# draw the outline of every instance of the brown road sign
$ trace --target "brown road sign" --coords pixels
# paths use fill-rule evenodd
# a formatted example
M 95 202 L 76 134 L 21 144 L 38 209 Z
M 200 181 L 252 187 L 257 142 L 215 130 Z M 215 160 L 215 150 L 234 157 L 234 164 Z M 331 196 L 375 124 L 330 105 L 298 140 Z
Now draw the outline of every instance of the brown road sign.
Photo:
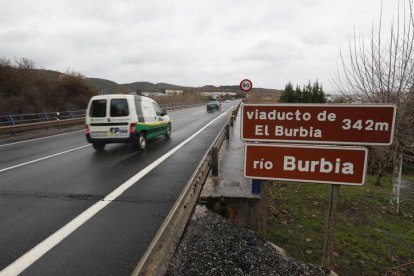
M 388 145 L 392 144 L 395 120 L 396 106 L 389 104 L 379 105 L 361 104 L 269 104 L 242 104 L 241 139 L 247 141 L 286 142 L 292 143 L 293 142 L 327 144 L 370 145 Z
M 245 144 L 244 173 L 246 178 L 273 180 L 283 180 L 334 184 L 357 185 L 363 185 L 365 181 L 365 176 L 367 160 L 367 149 L 362 147 L 343 147 L 303 145 L 263 144 Z

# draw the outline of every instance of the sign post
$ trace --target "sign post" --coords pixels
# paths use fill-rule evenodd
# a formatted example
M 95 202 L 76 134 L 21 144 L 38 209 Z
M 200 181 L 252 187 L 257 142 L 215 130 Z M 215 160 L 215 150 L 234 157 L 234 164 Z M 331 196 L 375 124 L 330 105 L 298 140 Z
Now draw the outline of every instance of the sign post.
M 339 197 L 340 185 L 335 184 L 331 186 L 331 191 L 329 204 L 328 215 L 328 221 L 325 235 L 325 239 L 323 251 L 323 256 L 322 265 L 326 266 L 331 268 L 333 261 L 333 257 L 332 259 L 334 248 L 334 229 L 336 221 L 337 209 L 338 201 Z

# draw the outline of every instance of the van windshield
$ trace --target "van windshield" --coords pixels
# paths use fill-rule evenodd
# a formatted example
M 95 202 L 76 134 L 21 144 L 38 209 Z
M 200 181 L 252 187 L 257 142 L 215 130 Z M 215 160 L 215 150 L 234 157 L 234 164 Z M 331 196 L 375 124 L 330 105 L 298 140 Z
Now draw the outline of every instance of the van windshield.
M 105 117 L 106 113 L 106 100 L 102 99 L 103 100 L 94 100 L 91 105 L 89 117 Z
M 128 104 L 126 99 L 115 99 L 111 100 L 111 106 L 110 111 L 111 117 L 117 117 L 128 116 L 129 114 Z

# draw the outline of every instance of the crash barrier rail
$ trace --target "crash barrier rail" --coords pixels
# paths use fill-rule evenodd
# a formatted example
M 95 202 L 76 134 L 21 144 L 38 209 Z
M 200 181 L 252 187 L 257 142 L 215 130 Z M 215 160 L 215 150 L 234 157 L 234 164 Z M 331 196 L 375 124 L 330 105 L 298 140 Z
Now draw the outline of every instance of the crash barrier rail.
M 15 115 L 11 114 L 10 115 L 0 116 L 0 126 L 12 126 L 22 124 L 26 124 L 44 122 L 70 119 L 81 118 L 85 118 L 85 110 L 77 110 L 73 111 L 68 111 L 48 112 L 28 114 L 19 114 Z M 163 109 L 171 110 L 202 105 L 206 103 L 197 103 L 180 103 L 164 104 L 160 104 L 160 107 Z
M 159 104 L 160 108 L 170 110 L 180 109 L 183 108 L 194 107 L 207 104 L 205 103 L 207 102 L 196 102 L 192 103 L 182 103 L 164 104 Z
M 232 110 L 230 116 L 210 147 L 203 157 L 192 176 L 189 180 L 166 218 L 156 234 L 150 245 L 137 265 L 132 275 L 164 275 L 178 245 L 185 228 L 195 206 L 200 193 L 209 173 L 211 168 L 213 176 L 218 174 L 218 153 L 224 139 L 229 139 L 229 129 L 233 124 L 238 112 L 240 104 Z
M 27 114 L 0 116 L 0 137 L 5 136 L 13 136 L 19 133 L 26 132 L 55 127 L 59 128 L 64 127 L 84 124 L 85 120 L 85 110 L 80 110 L 76 111 L 68 111 L 45 113 Z M 171 110 L 198 106 L 206 104 L 204 103 L 179 103 L 175 104 L 162 104 L 159 106 L 163 109 Z
M 85 110 L 77 110 L 75 111 L 71 111 L 49 112 L 40 113 L 26 114 L 20 114 L 14 115 L 0 116 L 0 126 L 12 126 L 22 124 L 26 124 L 44 122 L 60 120 L 72 119 L 79 118 L 85 118 Z

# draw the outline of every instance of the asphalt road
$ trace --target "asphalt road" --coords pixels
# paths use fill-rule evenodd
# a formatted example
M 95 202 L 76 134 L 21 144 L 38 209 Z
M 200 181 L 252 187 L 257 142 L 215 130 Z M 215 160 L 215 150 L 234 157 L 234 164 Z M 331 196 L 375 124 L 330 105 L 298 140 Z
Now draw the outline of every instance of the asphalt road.
M 123 144 L 109 144 L 103 152 L 96 152 L 86 142 L 83 130 L 66 134 L 11 144 L 0 144 L 0 275 L 10 272 L 12 267 L 24 275 L 130 275 L 175 201 L 204 154 L 224 124 L 226 116 L 222 116 L 159 164 L 157 160 L 237 103 L 223 103 L 222 112 L 206 113 L 205 106 L 171 112 L 173 132 L 170 139 L 158 138 L 149 143 L 144 151 L 137 151 L 133 145 Z M 124 183 L 132 183 L 131 187 L 127 189 L 118 197 L 104 198 Z M 101 203 L 106 205 L 80 223 L 78 218 Z M 62 234 L 62 227 L 67 230 L 70 225 L 77 225 Z M 151 163 L 155 168 L 148 172 L 148 167 Z M 143 177 L 135 181 L 137 174 Z

